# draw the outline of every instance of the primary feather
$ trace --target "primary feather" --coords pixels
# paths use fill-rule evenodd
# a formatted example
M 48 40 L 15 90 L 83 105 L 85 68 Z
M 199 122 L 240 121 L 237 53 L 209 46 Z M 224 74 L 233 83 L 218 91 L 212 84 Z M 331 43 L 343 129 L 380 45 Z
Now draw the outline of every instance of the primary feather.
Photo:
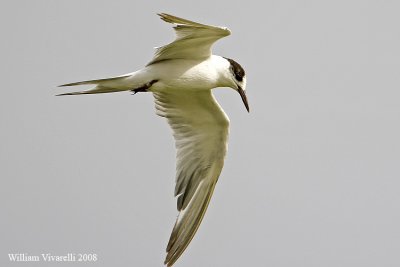
M 159 14 L 159 15 L 164 21 L 175 24 L 176 39 L 171 43 L 161 47 L 157 48 L 154 57 L 147 65 L 150 65 L 164 60 L 173 59 L 201 59 L 211 56 L 211 47 L 217 40 L 231 34 L 230 30 L 225 27 L 220 27 L 202 24 L 163 13 Z
M 228 118 L 214 98 L 210 90 L 204 91 L 191 90 L 183 92 L 179 90 L 171 90 L 167 92 L 153 93 L 155 99 L 157 114 L 167 118 L 175 139 L 177 152 L 176 181 L 175 195 L 178 197 L 177 206 L 179 213 L 167 247 L 166 265 L 171 266 L 176 261 L 186 248 L 196 232 L 201 222 L 210 200 L 216 183 L 222 169 L 227 146 L 229 122 Z

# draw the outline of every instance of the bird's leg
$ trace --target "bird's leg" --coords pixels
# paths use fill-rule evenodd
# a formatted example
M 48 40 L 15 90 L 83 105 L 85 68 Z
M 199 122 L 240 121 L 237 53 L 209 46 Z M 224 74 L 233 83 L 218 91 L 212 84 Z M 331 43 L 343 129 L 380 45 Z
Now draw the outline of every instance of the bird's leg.
M 132 93 L 133 91 L 133 95 L 134 95 L 139 92 L 148 92 L 147 88 L 148 89 L 155 83 L 159 81 L 157 80 L 153 80 L 145 84 L 144 85 L 137 88 L 131 90 Z

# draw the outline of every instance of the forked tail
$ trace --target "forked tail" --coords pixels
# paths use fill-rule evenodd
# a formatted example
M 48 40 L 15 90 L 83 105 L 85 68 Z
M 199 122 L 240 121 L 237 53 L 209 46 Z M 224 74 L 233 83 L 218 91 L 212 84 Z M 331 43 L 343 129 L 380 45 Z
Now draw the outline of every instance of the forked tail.
M 130 74 L 111 78 L 84 81 L 65 84 L 58 86 L 61 87 L 73 86 L 84 85 L 96 85 L 95 87 L 89 90 L 67 93 L 59 94 L 56 96 L 71 95 L 92 94 L 109 93 L 123 91 L 131 90 L 126 81 L 127 77 L 128 77 L 132 76 Z

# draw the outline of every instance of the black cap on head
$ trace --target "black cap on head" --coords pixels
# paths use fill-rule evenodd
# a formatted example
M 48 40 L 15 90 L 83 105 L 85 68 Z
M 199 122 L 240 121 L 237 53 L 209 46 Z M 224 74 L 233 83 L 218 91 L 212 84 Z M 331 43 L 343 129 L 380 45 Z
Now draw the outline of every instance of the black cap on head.
M 229 61 L 234 75 L 236 80 L 241 82 L 242 81 L 244 76 L 245 76 L 245 72 L 241 65 L 232 59 L 228 58 L 225 57 L 225 59 Z

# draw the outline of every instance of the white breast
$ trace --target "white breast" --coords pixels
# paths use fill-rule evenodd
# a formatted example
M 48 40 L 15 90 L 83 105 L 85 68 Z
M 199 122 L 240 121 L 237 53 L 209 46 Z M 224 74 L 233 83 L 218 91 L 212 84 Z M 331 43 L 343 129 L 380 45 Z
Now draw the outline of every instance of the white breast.
M 182 59 L 167 60 L 148 66 L 145 70 L 153 77 L 157 77 L 158 82 L 153 85 L 150 91 L 161 91 L 167 88 L 182 89 L 186 90 L 190 89 L 203 90 L 209 90 L 214 88 L 220 86 L 221 72 L 221 65 L 225 63 L 220 61 L 221 57 L 217 56 L 212 56 L 205 61 Z

